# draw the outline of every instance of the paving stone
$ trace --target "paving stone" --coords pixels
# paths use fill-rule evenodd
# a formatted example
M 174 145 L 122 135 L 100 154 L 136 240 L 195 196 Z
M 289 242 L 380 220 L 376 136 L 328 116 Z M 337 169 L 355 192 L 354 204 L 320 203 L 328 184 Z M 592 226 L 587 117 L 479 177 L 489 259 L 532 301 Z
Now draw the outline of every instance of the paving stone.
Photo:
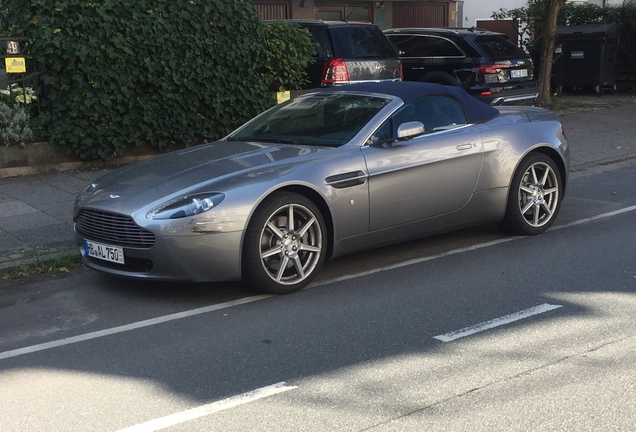
M 51 227 L 50 230 L 54 226 L 59 226 L 61 221 L 49 215 L 37 211 L 36 213 L 24 214 L 19 217 L 6 217 L 0 218 L 0 224 L 5 231 L 11 234 L 15 235 L 16 232 L 25 230 L 34 229 L 42 227 Z
M 72 244 L 74 241 L 74 234 L 72 228 L 67 224 L 59 224 L 55 225 L 35 227 L 19 230 L 11 233 L 17 238 L 29 245 L 43 245 L 60 246 L 66 244 Z
M 0 219 L 5 218 L 25 215 L 26 214 L 36 213 L 40 211 L 39 210 L 23 202 L 14 200 L 10 201 L 0 201 Z M 2 226 L 4 227 L 4 223 Z

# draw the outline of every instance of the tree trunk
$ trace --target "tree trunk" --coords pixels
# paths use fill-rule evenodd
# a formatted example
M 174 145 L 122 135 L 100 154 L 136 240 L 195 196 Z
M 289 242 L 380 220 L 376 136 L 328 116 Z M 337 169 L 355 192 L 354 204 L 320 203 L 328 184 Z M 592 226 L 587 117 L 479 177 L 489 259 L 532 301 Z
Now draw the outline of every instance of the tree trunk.
M 538 80 L 539 90 L 539 94 L 535 105 L 546 107 L 550 105 L 551 101 L 551 78 L 554 55 L 558 13 L 560 9 L 566 2 L 566 0 L 549 0 L 546 2 L 547 10 L 547 16 L 545 24 L 543 28 L 542 36 L 543 40 Z

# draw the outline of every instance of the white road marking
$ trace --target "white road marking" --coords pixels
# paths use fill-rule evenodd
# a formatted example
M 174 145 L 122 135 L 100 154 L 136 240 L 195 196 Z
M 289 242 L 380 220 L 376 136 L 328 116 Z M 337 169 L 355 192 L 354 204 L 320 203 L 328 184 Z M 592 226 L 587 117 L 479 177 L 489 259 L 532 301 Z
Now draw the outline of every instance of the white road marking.
M 493 241 L 456 249 L 435 255 L 417 258 L 390 265 L 352 274 L 347 275 L 327 280 L 312 284 L 311 287 L 321 286 L 357 278 L 408 266 L 434 260 L 445 257 L 455 255 L 480 249 L 520 239 L 521 237 L 508 237 Z
M 0 352 L 0 360 L 36 352 L 89 340 L 151 326 L 185 318 L 248 303 L 258 301 L 272 296 L 270 295 L 260 295 L 245 298 L 182 312 L 136 322 L 129 324 L 75 336 L 4 352 Z
M 238 395 L 222 400 L 180 412 L 122 429 L 116 432 L 153 432 L 215 413 L 277 394 L 298 388 L 295 386 L 286 386 L 284 382 L 275 384 Z
M 0 360 L 80 342 L 140 328 L 147 327 L 171 321 L 252 302 L 271 297 L 269 294 L 244 298 L 233 301 L 151 319 L 130 324 L 76 336 L 4 352 L 0 352 Z M 502 239 L 462 248 L 456 249 L 440 254 L 414 259 L 396 264 L 327 280 L 312 284 L 310 287 L 315 287 L 352 279 L 416 264 L 480 249 L 520 239 L 521 237 L 508 237 Z M 568 224 L 552 227 L 551 230 L 566 228 L 611 217 L 620 214 L 636 210 L 636 205 L 584 219 L 578 220 Z
M 444 342 L 448 342 L 477 333 L 507 324 L 539 314 L 563 307 L 562 305 L 557 305 L 543 304 L 531 308 L 478 324 L 458 330 L 441 335 L 436 336 L 433 338 Z
M 556 226 L 549 230 L 554 230 L 566 228 L 583 224 L 599 220 L 604 219 L 624 213 L 630 212 L 636 210 L 636 205 L 627 207 L 610 212 L 605 213 L 595 216 L 574 221 L 570 223 Z
M 488 242 L 452 250 L 435 255 L 417 258 L 387 266 L 347 275 L 322 281 L 311 285 L 310 287 L 316 287 L 357 278 L 400 268 L 434 260 L 441 258 L 490 247 L 496 245 L 524 238 L 526 236 L 517 236 L 513 237 L 508 237 Z M 571 223 L 551 227 L 549 230 L 557 230 L 599 220 L 604 219 L 624 213 L 636 210 L 636 206 L 632 206 L 591 217 L 571 222 Z

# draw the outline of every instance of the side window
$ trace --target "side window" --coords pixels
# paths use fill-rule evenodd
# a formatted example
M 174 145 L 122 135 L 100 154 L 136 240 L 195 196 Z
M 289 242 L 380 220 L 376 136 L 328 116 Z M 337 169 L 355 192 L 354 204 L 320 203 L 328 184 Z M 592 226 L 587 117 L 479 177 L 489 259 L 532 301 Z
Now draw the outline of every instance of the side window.
M 447 39 L 435 36 L 419 35 L 389 35 L 389 39 L 398 51 L 400 56 L 407 57 L 464 57 L 464 53 L 451 41 Z
M 429 37 L 428 47 L 429 53 L 426 55 L 434 57 L 464 57 L 463 52 L 452 42 L 450 40 L 438 37 Z
M 463 109 L 460 103 L 449 96 L 439 96 L 429 96 L 414 100 L 406 104 L 396 112 L 381 126 L 376 131 L 369 140 L 371 144 L 383 140 L 397 137 L 397 129 L 403 123 L 413 121 L 418 121 L 424 124 L 426 133 L 450 129 L 467 124 L 467 120 Z
M 427 56 L 429 51 L 427 48 L 428 42 L 428 38 L 423 36 L 407 35 L 390 35 L 389 38 L 398 51 L 399 55 L 405 57 L 422 57 Z

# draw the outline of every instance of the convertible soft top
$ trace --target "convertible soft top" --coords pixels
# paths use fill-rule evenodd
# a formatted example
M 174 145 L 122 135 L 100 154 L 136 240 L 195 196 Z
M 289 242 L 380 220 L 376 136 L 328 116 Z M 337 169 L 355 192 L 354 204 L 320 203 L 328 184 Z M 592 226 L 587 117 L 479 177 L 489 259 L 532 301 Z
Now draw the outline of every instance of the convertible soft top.
M 350 91 L 384 94 L 401 98 L 405 103 L 424 96 L 441 95 L 446 95 L 454 98 L 460 101 L 464 107 L 467 118 L 470 123 L 478 123 L 487 121 L 498 116 L 499 112 L 497 109 L 478 100 L 459 87 L 448 86 L 430 83 L 410 81 L 393 81 L 390 82 L 364 83 L 330 87 L 319 89 L 325 92 Z

